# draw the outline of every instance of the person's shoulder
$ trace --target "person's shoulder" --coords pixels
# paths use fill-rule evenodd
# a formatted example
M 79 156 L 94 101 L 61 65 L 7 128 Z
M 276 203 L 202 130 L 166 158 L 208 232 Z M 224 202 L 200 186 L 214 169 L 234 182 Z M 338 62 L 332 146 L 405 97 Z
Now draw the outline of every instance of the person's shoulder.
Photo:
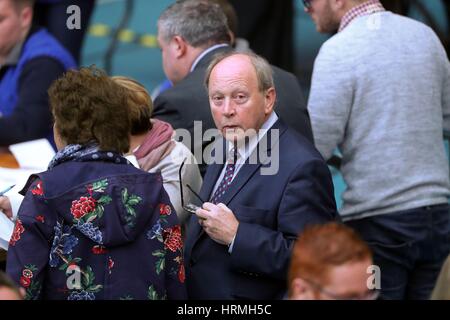
M 354 53 L 353 48 L 349 43 L 349 37 L 344 35 L 345 30 L 342 32 L 334 35 L 325 41 L 321 46 L 318 53 L 315 63 L 321 62 L 325 62 L 334 64 L 341 64 L 348 61 L 351 62 L 350 56 Z
M 30 72 L 39 72 L 41 76 L 45 77 L 47 75 L 57 74 L 62 75 L 66 69 L 62 63 L 55 58 L 50 56 L 38 56 L 28 61 L 23 65 L 22 74 L 26 74 Z
M 434 42 L 442 46 L 442 43 L 436 33 L 431 27 L 420 21 L 413 19 L 409 17 L 403 16 L 396 14 L 392 14 L 394 20 L 396 21 L 397 29 L 401 30 L 412 38 L 411 41 L 418 41 L 415 39 L 420 38 L 421 46 L 422 46 L 428 41 Z
M 33 27 L 27 39 L 24 44 L 20 57 L 19 64 L 24 63 L 35 58 L 40 57 L 51 57 L 59 61 L 64 65 L 66 69 L 72 68 L 77 66 L 77 65 L 74 59 L 67 49 L 51 34 L 44 28 L 37 27 Z
M 282 80 L 289 81 L 299 86 L 298 80 L 294 74 L 290 72 L 273 65 L 271 65 L 272 70 L 274 78 L 274 81 L 277 81 L 278 79 Z
M 144 180 L 149 181 L 153 180 L 157 181 L 161 180 L 159 173 L 149 173 L 138 168 L 131 164 L 118 164 L 110 162 L 96 161 L 66 161 L 38 175 L 48 184 L 54 186 L 52 189 L 61 191 L 69 189 L 75 185 L 80 185 L 88 183 L 95 180 L 102 180 L 106 179 L 113 180 L 125 180 L 129 181 Z
M 183 160 L 183 159 L 187 159 L 191 160 L 195 159 L 192 153 L 188 147 L 181 142 L 174 140 L 173 139 L 174 146 L 173 151 L 172 149 L 171 153 L 173 156 L 174 157 Z
M 322 157 L 319 152 L 311 142 L 305 137 L 292 128 L 288 127 L 280 139 L 280 154 L 296 159 L 300 162 L 303 162 L 307 160 L 317 160 L 324 161 Z
M 402 26 L 411 26 L 423 29 L 428 29 L 432 30 L 431 28 L 424 23 L 420 21 L 407 16 L 405 16 L 391 12 L 387 11 L 384 15 L 385 19 L 388 20 L 392 21 L 392 23 L 398 24 Z
M 182 163 L 189 164 L 193 163 L 196 164 L 195 159 L 191 151 L 181 142 L 172 139 L 173 147 L 171 151 L 163 158 L 158 162 L 152 170 L 152 173 L 155 168 L 162 171 L 167 171 L 169 167 L 172 168 L 176 168 L 178 170 Z
M 200 70 L 195 70 L 189 74 L 182 80 L 172 87 L 162 92 L 155 100 L 155 105 L 162 102 L 173 101 L 178 101 L 191 100 L 197 97 L 202 96 L 200 97 L 206 96 L 206 89 L 203 83 L 204 75 Z

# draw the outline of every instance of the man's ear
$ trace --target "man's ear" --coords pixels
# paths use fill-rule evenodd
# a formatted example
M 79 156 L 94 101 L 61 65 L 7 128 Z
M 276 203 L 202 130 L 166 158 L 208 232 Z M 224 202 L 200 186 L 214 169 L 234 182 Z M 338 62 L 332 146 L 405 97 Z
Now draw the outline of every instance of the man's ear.
M 266 115 L 271 113 L 273 110 L 275 104 L 276 98 L 276 92 L 274 87 L 272 87 L 265 91 L 265 113 Z
M 31 6 L 25 6 L 21 11 L 20 13 L 22 28 L 27 28 L 31 26 L 33 18 L 33 10 Z
M 230 42 L 231 46 L 233 46 L 234 47 L 236 39 L 235 34 L 230 30 L 229 30 Z
M 186 55 L 188 43 L 180 36 L 174 36 L 171 44 L 173 47 L 172 49 L 174 50 L 176 59 L 179 59 L 185 56 Z
M 351 0 L 331 0 L 331 7 L 334 12 L 343 10 L 348 4 L 347 2 Z
M 308 282 L 299 277 L 293 280 L 291 284 L 291 295 L 289 298 L 292 300 L 315 300 L 314 289 Z

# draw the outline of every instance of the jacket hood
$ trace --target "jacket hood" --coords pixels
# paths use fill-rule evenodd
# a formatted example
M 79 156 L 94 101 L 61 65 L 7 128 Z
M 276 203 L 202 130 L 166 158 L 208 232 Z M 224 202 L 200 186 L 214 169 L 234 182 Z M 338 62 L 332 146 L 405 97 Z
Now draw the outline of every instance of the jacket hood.
M 121 245 L 132 242 L 143 233 L 151 220 L 156 220 L 159 216 L 159 203 L 163 190 L 161 176 L 157 174 L 150 174 L 141 172 L 137 174 L 112 176 L 86 182 L 62 194 L 48 200 L 55 209 L 59 217 L 63 218 L 64 224 L 74 227 L 97 244 L 109 247 Z

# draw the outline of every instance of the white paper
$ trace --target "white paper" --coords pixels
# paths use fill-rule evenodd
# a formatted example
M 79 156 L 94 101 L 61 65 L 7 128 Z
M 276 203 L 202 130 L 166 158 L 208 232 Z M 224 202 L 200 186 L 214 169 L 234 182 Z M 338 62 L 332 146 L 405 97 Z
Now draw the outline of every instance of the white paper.
M 23 197 L 17 193 L 25 186 L 25 184 L 31 174 L 36 173 L 36 170 L 24 169 L 16 169 L 0 168 L 0 191 L 5 189 L 9 186 L 14 185 L 16 186 L 4 195 L 9 197 L 14 211 L 13 214 L 17 215 L 17 210 Z M 6 217 L 3 212 L 0 211 L 0 248 L 7 249 L 10 238 L 14 227 L 14 223 Z
M 3 190 L 12 185 L 16 185 L 14 188 L 6 193 L 5 196 L 7 196 L 15 192 L 20 191 L 28 180 L 29 176 L 33 174 L 38 173 L 46 170 L 30 169 L 14 169 L 4 168 L 0 167 L 0 190 Z
M 0 213 L 0 248 L 6 250 L 8 250 L 8 244 L 14 229 L 14 223 L 9 219 L 1 212 Z
M 55 151 L 50 144 L 47 139 L 38 139 L 40 140 L 35 140 L 12 145 L 8 147 L 14 156 L 19 164 L 20 168 L 25 169 L 35 169 L 35 172 L 39 172 L 44 171 L 47 169 L 49 163 L 55 155 Z
M 29 170 L 17 169 L 12 169 L 0 168 L 0 189 L 3 190 L 9 186 L 14 185 L 16 186 L 5 194 L 5 196 L 9 196 L 13 210 L 13 215 L 17 215 L 17 211 L 23 198 L 18 192 L 23 188 L 29 177 L 34 171 Z M 14 222 L 9 219 L 4 213 L 0 211 L 0 248 L 7 250 L 9 241 L 14 228 Z
M 0 168 L 0 190 L 3 190 L 12 185 L 16 186 L 5 194 L 5 196 L 9 196 L 12 201 L 18 202 L 13 204 L 13 209 L 17 209 L 22 198 L 17 194 L 24 186 L 31 174 L 38 173 L 47 170 L 48 165 L 56 153 L 46 138 L 12 145 L 9 148 L 19 164 L 20 168 L 18 169 Z M 0 248 L 7 250 L 10 238 L 14 229 L 14 223 L 0 211 Z

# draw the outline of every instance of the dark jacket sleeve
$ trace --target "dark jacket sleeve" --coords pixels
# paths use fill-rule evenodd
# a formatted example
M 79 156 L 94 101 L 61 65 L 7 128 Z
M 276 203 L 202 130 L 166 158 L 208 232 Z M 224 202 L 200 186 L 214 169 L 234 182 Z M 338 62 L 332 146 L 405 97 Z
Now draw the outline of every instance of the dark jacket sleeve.
M 7 262 L 7 273 L 26 293 L 25 300 L 35 300 L 41 298 L 41 290 L 45 281 L 45 274 L 48 263 L 50 250 L 50 242 L 53 232 L 54 219 L 48 214 L 51 212 L 43 199 L 38 195 L 33 195 L 31 191 L 37 187 L 38 181 L 35 181 L 30 187 L 21 205 L 13 234 L 10 241 Z
M 0 117 L 0 146 L 6 146 L 17 143 L 46 137 L 51 132 L 52 124 L 52 119 L 48 99 L 48 90 L 53 81 L 60 77 L 64 71 L 64 67 L 54 59 L 46 57 L 41 57 L 29 61 L 24 67 L 21 75 L 19 79 L 18 92 L 18 101 L 14 109 L 12 114 L 6 117 Z
M 324 161 L 314 160 L 298 167 L 292 174 L 284 191 L 277 214 L 277 230 L 272 230 L 261 225 L 252 223 L 240 222 L 231 254 L 232 268 L 238 271 L 244 271 L 282 280 L 285 280 L 291 253 L 293 245 L 299 233 L 308 225 L 320 224 L 332 221 L 337 219 L 337 215 L 333 192 L 331 176 Z
M 180 122 L 180 115 L 176 107 L 171 103 L 169 99 L 167 99 L 163 93 L 156 98 L 154 102 L 154 109 L 151 117 L 170 123 L 175 129 L 183 126 Z

